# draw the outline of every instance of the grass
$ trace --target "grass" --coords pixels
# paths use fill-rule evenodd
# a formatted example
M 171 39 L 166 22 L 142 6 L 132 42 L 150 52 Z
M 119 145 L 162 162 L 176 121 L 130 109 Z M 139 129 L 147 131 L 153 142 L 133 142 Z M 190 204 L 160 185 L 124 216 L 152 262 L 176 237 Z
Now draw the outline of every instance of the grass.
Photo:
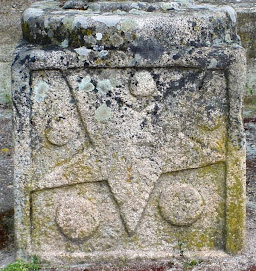
M 18 260 L 13 263 L 10 264 L 4 268 L 1 269 L 1 271 L 36 271 L 40 270 L 40 268 L 39 261 L 37 256 L 33 256 L 32 261 L 30 262 L 26 262 L 22 260 Z
M 184 268 L 189 269 L 191 269 L 197 265 L 198 265 L 204 261 L 199 259 L 197 260 L 198 259 L 193 259 L 187 262 L 185 262 L 184 267 Z
M 246 88 L 250 95 L 253 95 L 254 93 L 253 89 L 249 87 L 248 83 L 246 83 Z
M 4 96 L 5 102 L 7 105 L 11 105 L 12 103 L 11 95 L 9 94 L 5 94 Z
M 179 251 L 180 256 L 183 257 L 184 256 L 183 243 L 180 241 L 178 241 L 178 245 Z

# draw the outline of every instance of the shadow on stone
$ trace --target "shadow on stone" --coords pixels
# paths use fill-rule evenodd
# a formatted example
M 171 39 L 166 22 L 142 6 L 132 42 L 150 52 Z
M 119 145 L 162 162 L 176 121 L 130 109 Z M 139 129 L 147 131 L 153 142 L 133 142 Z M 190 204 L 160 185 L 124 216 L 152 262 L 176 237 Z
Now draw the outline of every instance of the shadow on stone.
M 12 209 L 9 210 L 4 212 L 0 214 L 0 249 L 2 249 L 8 246 L 14 242 L 14 229 L 13 225 L 14 219 L 14 210 Z

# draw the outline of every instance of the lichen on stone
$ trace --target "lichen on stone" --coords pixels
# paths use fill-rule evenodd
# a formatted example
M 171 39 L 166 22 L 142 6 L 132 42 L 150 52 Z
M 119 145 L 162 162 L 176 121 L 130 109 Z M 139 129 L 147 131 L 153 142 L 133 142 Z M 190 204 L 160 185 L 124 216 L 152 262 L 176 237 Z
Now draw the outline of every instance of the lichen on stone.
M 39 103 L 43 102 L 44 100 L 47 96 L 47 94 L 49 90 L 49 84 L 48 84 L 44 81 L 39 82 L 35 87 L 34 90 L 35 100 Z
M 96 89 L 102 93 L 105 93 L 112 90 L 113 88 L 111 81 L 109 79 L 105 79 L 103 80 L 98 82 L 96 88 Z
M 95 118 L 99 121 L 105 121 L 111 118 L 112 114 L 112 112 L 111 108 L 110 108 L 105 104 L 101 105 L 95 112 Z
M 91 82 L 91 78 L 88 74 L 86 77 L 82 79 L 82 80 L 79 84 L 79 90 L 81 91 L 90 92 L 94 90 L 95 88 L 95 87 Z

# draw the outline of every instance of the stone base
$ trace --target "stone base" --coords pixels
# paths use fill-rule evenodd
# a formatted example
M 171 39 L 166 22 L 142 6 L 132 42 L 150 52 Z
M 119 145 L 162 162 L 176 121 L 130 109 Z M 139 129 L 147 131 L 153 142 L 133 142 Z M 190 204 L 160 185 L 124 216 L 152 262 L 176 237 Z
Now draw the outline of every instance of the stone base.
M 36 4 L 23 13 L 23 32 L 26 39 L 44 46 L 25 44 L 18 47 L 13 66 L 13 95 L 15 134 L 15 163 L 16 233 L 18 245 L 18 255 L 24 258 L 33 254 L 51 262 L 66 265 L 79 263 L 96 264 L 102 262 L 150 260 L 164 260 L 186 250 L 192 255 L 205 256 L 241 252 L 244 243 L 245 215 L 245 146 L 241 112 L 245 77 L 245 52 L 237 43 L 234 13 L 231 8 L 197 7 L 185 8 L 178 4 L 164 3 L 142 3 L 135 8 L 130 2 L 90 4 L 86 11 L 63 11 L 55 0 L 40 4 Z M 120 6 L 125 14 L 120 14 Z
M 242 70 L 243 52 L 238 46 L 232 47 L 195 49 L 186 59 L 186 50 L 164 53 L 161 59 L 137 61 L 136 70 L 129 66 L 135 55 L 118 51 L 109 51 L 107 61 L 98 68 L 99 51 L 91 51 L 86 57 L 72 50 L 42 50 L 28 46 L 20 48 L 13 67 L 14 87 L 15 135 L 16 140 L 15 163 L 16 209 L 16 232 L 19 246 L 18 255 L 23 257 L 34 254 L 52 262 L 75 264 L 84 258 L 89 263 L 123 258 L 126 262 L 133 259 L 164 259 L 175 255 L 180 248 L 202 257 L 227 252 L 236 253 L 243 247 L 244 229 L 244 144 L 241 120 L 242 90 L 241 78 L 236 82 L 236 69 Z M 171 80 L 175 86 L 183 77 L 186 82 L 178 96 L 173 92 L 168 93 L 163 101 L 174 103 L 170 114 L 182 114 L 170 125 L 172 140 L 166 141 L 167 131 L 162 135 L 158 133 L 157 141 L 147 133 L 152 121 L 148 119 L 144 127 L 143 120 L 149 112 L 154 120 L 156 105 L 158 109 L 156 124 L 160 132 L 167 109 L 160 111 L 164 89 L 157 89 L 166 81 Z M 155 93 L 156 104 L 152 108 L 141 100 L 141 105 L 129 103 L 129 99 L 141 99 L 136 87 L 144 84 L 144 77 L 149 82 L 143 90 Z M 184 55 L 182 67 L 175 69 L 176 54 Z M 134 142 L 129 146 L 126 135 L 139 141 L 142 132 L 142 140 L 148 139 L 150 143 Z M 217 106 L 208 112 L 201 109 L 213 102 Z M 157 160 L 145 158 L 146 153 L 154 151 Z M 210 58 L 212 54 L 219 57 L 214 68 Z M 197 57 L 200 50 L 203 59 L 207 59 L 203 71 L 201 59 Z M 122 92 L 110 95 L 120 84 Z M 238 58 L 229 67 L 226 59 Z M 163 148 L 158 149 L 154 142 L 162 142 Z M 145 180 L 136 184 L 133 180 Z M 137 162 L 134 169 L 131 161 Z M 229 81 L 228 94 L 226 85 Z M 185 152 L 190 154 L 185 159 Z M 155 84 L 156 77 L 160 83 Z M 114 66 L 111 70 L 108 63 Z

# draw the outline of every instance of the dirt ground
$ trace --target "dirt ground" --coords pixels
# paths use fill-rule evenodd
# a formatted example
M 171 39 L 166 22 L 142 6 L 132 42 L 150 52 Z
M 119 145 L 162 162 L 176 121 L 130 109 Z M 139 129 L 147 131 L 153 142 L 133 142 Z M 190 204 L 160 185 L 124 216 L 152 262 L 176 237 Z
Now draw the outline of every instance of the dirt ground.
M 122 269 L 128 271 L 180 271 L 184 270 L 203 271 L 256 271 L 256 114 L 249 114 L 245 112 L 244 126 L 245 128 L 247 140 L 247 223 L 246 227 L 247 231 L 246 236 L 246 246 L 243 253 L 240 255 L 217 259 L 209 259 L 201 261 L 198 259 L 190 259 L 183 257 L 172 259 L 167 263 L 144 264 Z M 0 218 L 0 268 L 4 267 L 10 262 L 14 261 L 15 255 L 13 232 L 13 210 L 9 210 L 2 214 Z M 113 270 L 113 268 L 107 268 L 100 267 L 92 269 L 78 268 L 73 268 L 73 270 L 94 271 Z M 63 270 L 63 268 L 56 269 L 49 269 L 51 270 Z

